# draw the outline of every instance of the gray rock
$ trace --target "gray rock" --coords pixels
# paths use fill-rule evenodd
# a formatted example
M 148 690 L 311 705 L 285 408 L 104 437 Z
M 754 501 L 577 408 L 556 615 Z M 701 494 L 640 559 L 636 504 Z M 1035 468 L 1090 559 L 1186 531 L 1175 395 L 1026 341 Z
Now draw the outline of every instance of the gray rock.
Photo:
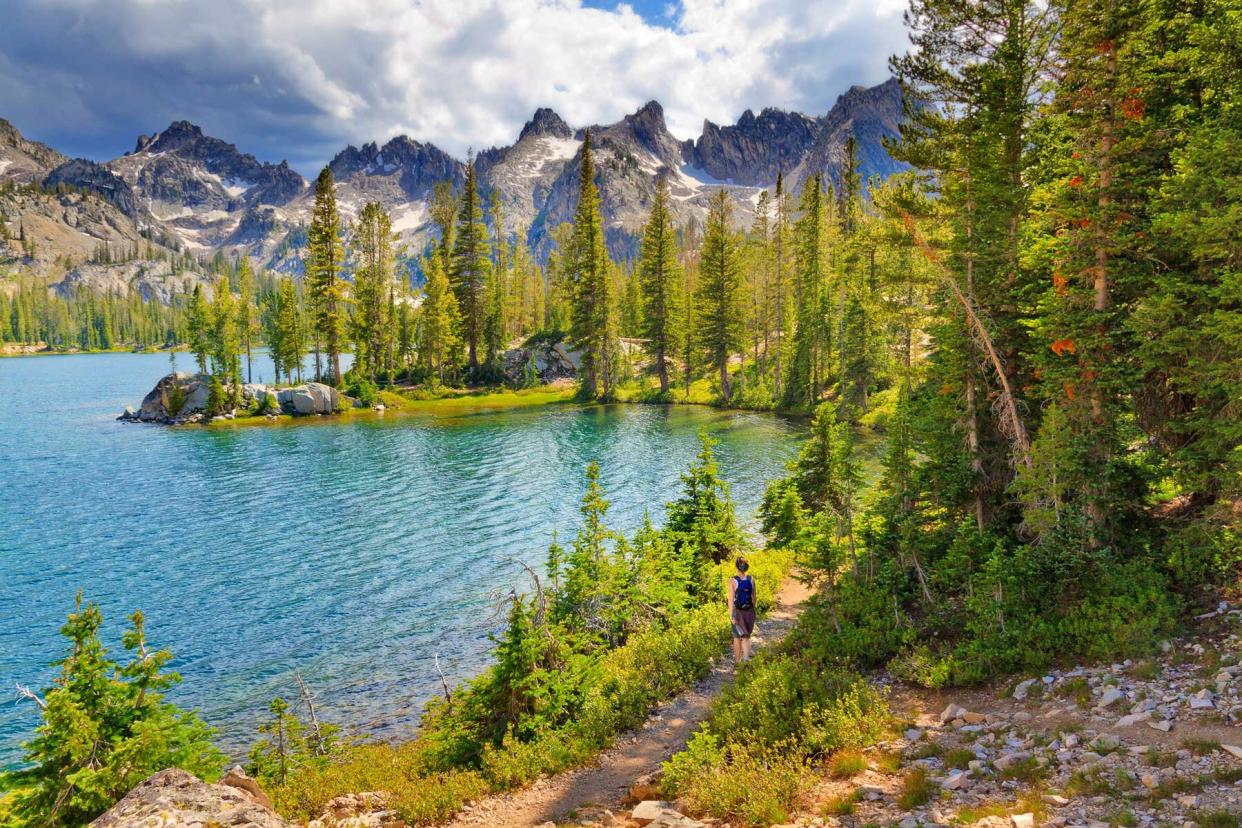
M 335 388 L 321 383 L 311 382 L 304 385 L 282 389 L 277 392 L 277 398 L 281 409 L 287 413 L 305 416 L 316 414 L 329 414 L 335 412 L 340 407 L 343 397 Z
M 1098 750 L 1104 750 L 1109 751 L 1117 749 L 1120 745 L 1120 741 L 1117 736 L 1110 734 L 1103 734 L 1094 739 L 1093 746 Z
M 205 375 L 178 372 L 164 376 L 144 398 L 138 412 L 138 419 L 147 422 L 166 422 L 173 419 L 184 418 L 200 413 L 205 410 L 210 389 L 210 379 Z
M 665 812 L 673 810 L 670 802 L 656 800 L 645 800 L 635 805 L 630 818 L 641 826 L 647 825 L 652 822 Z
M 1024 751 L 1015 751 L 1001 756 L 994 760 L 994 764 L 996 768 L 1003 771 L 1030 758 L 1031 754 Z
M 939 717 L 940 724 L 946 724 L 954 720 L 962 717 L 967 711 L 963 708 L 955 704 L 949 704 L 942 712 Z
M 183 770 L 174 768 L 159 772 L 138 785 L 110 809 L 91 823 L 89 828 L 130 828 L 143 825 L 158 825 L 162 828 L 200 828 L 205 825 L 226 825 L 232 828 L 292 828 L 291 824 L 262 804 L 249 789 L 231 784 L 208 784 Z
M 942 787 L 948 790 L 958 790 L 970 786 L 970 774 L 966 771 L 962 770 L 958 770 L 951 773 L 942 783 Z
M 1098 703 L 1098 707 L 1108 707 L 1117 702 L 1125 698 L 1125 694 L 1116 687 L 1110 686 L 1105 688 Z
M 1205 688 L 1192 696 L 1189 703 L 1191 710 L 1209 710 L 1215 708 L 1214 695 L 1212 691 Z
M 1024 700 L 1028 697 L 1030 689 L 1038 683 L 1035 679 L 1029 679 L 1019 683 L 1015 688 L 1013 694 L 1013 698 L 1020 701 Z

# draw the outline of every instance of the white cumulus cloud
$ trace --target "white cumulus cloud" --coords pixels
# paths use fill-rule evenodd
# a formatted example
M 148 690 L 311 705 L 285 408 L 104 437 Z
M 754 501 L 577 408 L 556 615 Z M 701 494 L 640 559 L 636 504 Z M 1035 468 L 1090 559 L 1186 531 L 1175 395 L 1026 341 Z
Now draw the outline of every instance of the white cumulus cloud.
M 849 85 L 881 83 L 887 76 L 886 57 L 906 47 L 900 16 L 905 0 L 686 0 L 665 8 L 658 20 L 646 20 L 626 4 L 611 10 L 584 7 L 576 0 L 8 0 L 5 25 L 0 25 L 0 113 L 28 134 L 74 153 L 106 158 L 129 148 L 137 132 L 152 132 L 181 117 L 270 161 L 284 158 L 308 173 L 346 143 L 382 140 L 404 133 L 457 153 L 510 142 L 536 107 L 551 106 L 573 125 L 613 122 L 652 98 L 663 103 L 671 130 L 681 138 L 697 136 L 704 118 L 727 123 L 747 108 L 771 106 L 822 114 Z

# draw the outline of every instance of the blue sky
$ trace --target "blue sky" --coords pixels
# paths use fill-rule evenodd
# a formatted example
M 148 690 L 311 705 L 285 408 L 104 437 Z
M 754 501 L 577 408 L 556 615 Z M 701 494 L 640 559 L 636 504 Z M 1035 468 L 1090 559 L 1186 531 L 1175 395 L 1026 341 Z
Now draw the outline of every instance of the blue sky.
M 698 136 L 704 119 L 731 123 L 743 110 L 772 106 L 820 115 L 852 84 L 878 84 L 888 77 L 887 58 L 907 46 L 900 16 L 906 0 L 639 0 L 628 4 L 601 0 L 3 0 L 5 18 L 0 26 L 0 113 L 26 134 L 74 155 L 107 160 L 133 148 L 137 134 L 157 132 L 175 119 L 187 119 L 267 161 L 286 160 L 307 175 L 347 144 L 386 140 L 401 133 L 457 153 L 511 142 L 537 106 L 551 106 L 573 125 L 613 122 L 653 98 L 663 103 L 670 128 L 679 139 Z
M 581 4 L 586 7 L 610 11 L 615 11 L 618 6 L 626 5 L 631 8 L 647 22 L 654 25 L 669 26 L 675 21 L 675 16 L 680 8 L 680 4 L 666 0 L 640 0 L 628 3 L 614 2 L 610 0 L 588 0 Z

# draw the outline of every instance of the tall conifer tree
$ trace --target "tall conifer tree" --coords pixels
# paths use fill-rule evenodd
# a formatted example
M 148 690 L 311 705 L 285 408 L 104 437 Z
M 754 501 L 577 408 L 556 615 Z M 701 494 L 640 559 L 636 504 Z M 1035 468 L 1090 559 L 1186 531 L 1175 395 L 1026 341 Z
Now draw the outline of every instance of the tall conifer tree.
M 307 281 L 316 342 L 322 341 L 326 349 L 334 384 L 340 386 L 341 380 L 340 355 L 346 332 L 347 311 L 343 273 L 344 263 L 344 247 L 341 234 L 341 224 L 336 202 L 335 185 L 330 167 L 324 167 L 316 180 L 314 205 L 308 236 Z M 316 350 L 316 374 L 320 375 L 318 344 Z
M 480 345 L 485 345 L 484 338 L 487 310 L 487 287 L 492 277 L 491 254 L 486 227 L 484 223 L 482 204 L 478 190 L 475 164 L 472 157 L 467 164 L 464 189 L 461 197 L 453 247 L 450 279 L 460 312 L 461 334 L 467 348 L 467 362 L 472 378 L 476 377 L 480 363 L 478 353 Z
M 668 209 L 666 180 L 661 178 L 657 185 L 657 191 L 643 235 L 639 273 L 642 295 L 643 315 L 642 334 L 648 340 L 647 347 L 654 361 L 662 395 L 669 392 L 669 361 L 678 351 L 680 339 L 684 334 L 681 318 L 681 290 L 683 277 L 677 256 L 675 232 Z
M 696 334 L 703 356 L 718 372 L 723 398 L 726 404 L 732 400 L 732 386 L 729 373 L 729 361 L 744 344 L 744 323 L 741 302 L 742 279 L 737 234 L 730 228 L 731 206 L 726 191 L 722 188 L 712 195 L 705 228 L 696 303 Z

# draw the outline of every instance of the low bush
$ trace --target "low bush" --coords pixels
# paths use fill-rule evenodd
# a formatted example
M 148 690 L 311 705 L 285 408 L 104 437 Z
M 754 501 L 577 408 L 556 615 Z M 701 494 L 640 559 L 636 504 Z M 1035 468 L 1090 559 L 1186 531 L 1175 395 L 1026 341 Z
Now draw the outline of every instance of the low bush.
M 375 384 L 364 377 L 351 375 L 343 390 L 346 395 L 355 399 L 364 405 L 369 407 L 376 402 L 379 390 Z
M 699 731 L 693 736 L 686 749 L 664 764 L 663 786 L 688 800 L 696 811 L 743 826 L 771 825 L 788 821 L 791 810 L 814 777 L 796 747 L 784 744 L 766 746 L 731 743 L 724 748 L 717 736 L 707 731 Z
M 736 680 L 715 701 L 709 718 L 684 751 L 664 764 L 663 786 L 667 795 L 684 797 L 696 811 L 745 825 L 782 822 L 815 777 L 811 767 L 816 758 L 835 753 L 828 766 L 837 775 L 860 772 L 867 764 L 857 751 L 885 736 L 892 722 L 880 693 L 858 676 L 814 659 L 818 650 L 800 649 L 792 635 L 781 648 L 763 652 L 739 670 Z M 796 630 L 810 636 L 805 613 Z

